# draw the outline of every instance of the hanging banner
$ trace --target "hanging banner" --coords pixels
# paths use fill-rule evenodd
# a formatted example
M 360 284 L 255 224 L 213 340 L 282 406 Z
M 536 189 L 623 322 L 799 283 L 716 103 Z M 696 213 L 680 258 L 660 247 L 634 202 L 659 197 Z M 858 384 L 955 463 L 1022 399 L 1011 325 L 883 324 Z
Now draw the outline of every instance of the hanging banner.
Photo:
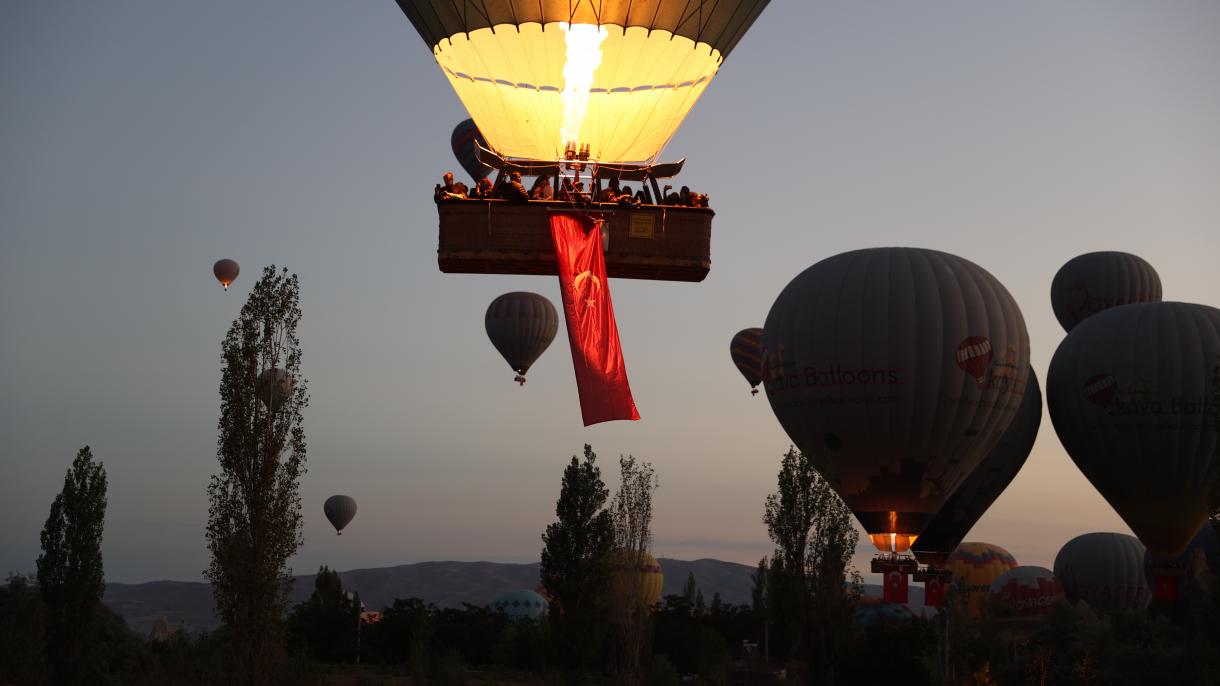
M 883 601 L 891 603 L 908 603 L 908 582 L 906 570 L 900 566 L 887 566 L 883 572 L 884 583 L 883 592 Z
M 601 232 L 596 222 L 576 214 L 557 213 L 550 216 L 551 234 L 555 250 L 562 297 L 583 419 L 585 426 L 612 420 L 639 420 L 639 415 L 631 394 L 611 300 L 602 248 Z

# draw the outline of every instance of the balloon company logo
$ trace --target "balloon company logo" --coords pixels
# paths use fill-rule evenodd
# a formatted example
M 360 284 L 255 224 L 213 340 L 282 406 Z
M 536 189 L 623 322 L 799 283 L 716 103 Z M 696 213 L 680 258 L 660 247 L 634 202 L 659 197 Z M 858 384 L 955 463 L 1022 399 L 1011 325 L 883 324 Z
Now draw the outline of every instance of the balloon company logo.
M 1017 379 L 1018 357 L 1014 347 L 1010 346 L 1002 353 L 996 354 L 989 338 L 981 336 L 974 336 L 963 339 L 958 345 L 955 356 L 958 367 L 976 379 L 979 389 L 1010 390 L 1024 392 L 1023 384 L 1019 384 Z
M 838 364 L 798 366 L 796 362 L 785 360 L 784 345 L 778 344 L 775 350 L 764 350 L 762 369 L 765 386 L 769 393 L 803 388 L 819 388 L 861 386 L 890 386 L 903 384 L 903 368 L 845 368 Z
M 1064 307 L 1072 321 L 1078 322 L 1103 310 L 1127 304 L 1146 302 L 1148 298 L 1138 295 L 1127 297 L 1105 298 L 1091 294 L 1088 284 L 1083 281 L 1077 281 L 1071 286 L 1070 291 L 1073 295 L 1072 299 L 1064 303 Z
M 1180 416 L 1213 415 L 1215 408 L 1215 399 L 1206 395 L 1191 397 L 1173 396 L 1166 399 L 1150 388 L 1145 379 L 1123 385 L 1111 374 L 1103 373 L 1088 377 L 1082 387 L 1082 394 L 1088 402 L 1105 410 L 1107 414 L 1114 416 L 1176 415 Z
M 1019 614 L 1039 614 L 1048 612 L 1055 603 L 1059 601 L 1062 595 L 1061 587 L 1055 579 L 1036 578 L 1036 588 L 1025 584 L 1016 579 L 1009 579 L 1007 583 L 993 594 L 993 599 L 1000 604 L 1008 606 Z
M 573 281 L 572 287 L 574 300 L 583 300 L 585 304 L 586 308 L 592 308 L 596 306 L 597 302 L 595 296 L 601 289 L 601 279 L 590 270 L 587 270 L 576 275 Z

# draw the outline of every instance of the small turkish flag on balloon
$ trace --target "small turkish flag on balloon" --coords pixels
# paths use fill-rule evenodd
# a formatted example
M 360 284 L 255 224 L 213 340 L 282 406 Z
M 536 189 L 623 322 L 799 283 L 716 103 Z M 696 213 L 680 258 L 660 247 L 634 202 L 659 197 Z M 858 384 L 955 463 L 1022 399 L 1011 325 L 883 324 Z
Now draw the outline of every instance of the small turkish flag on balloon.
M 896 569 L 890 569 L 885 575 L 884 593 L 883 598 L 886 602 L 897 603 L 904 603 L 908 602 L 908 585 L 906 576 L 903 572 Z
M 932 607 L 940 607 L 944 605 L 945 588 L 943 579 L 939 576 L 930 578 L 925 582 L 924 601 L 925 605 Z

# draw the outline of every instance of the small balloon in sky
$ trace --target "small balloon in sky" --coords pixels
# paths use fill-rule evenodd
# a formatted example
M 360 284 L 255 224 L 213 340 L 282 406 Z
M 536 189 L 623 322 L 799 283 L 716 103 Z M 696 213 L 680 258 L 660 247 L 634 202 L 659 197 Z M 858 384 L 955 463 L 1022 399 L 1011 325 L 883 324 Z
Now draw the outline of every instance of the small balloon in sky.
M 345 495 L 333 495 L 324 502 L 324 514 L 336 530 L 337 535 L 341 535 L 342 530 L 351 522 L 357 512 L 357 503 L 352 497 Z
M 226 291 L 231 283 L 235 281 L 239 273 L 239 265 L 235 260 L 229 259 L 221 259 L 214 263 L 213 268 L 213 272 L 215 277 L 222 285 Z
M 551 343 L 557 333 L 559 321 L 557 311 L 546 297 L 530 292 L 510 292 L 497 297 L 490 305 L 485 315 L 485 328 L 491 342 L 518 375 L 514 378 L 522 386 L 525 382 L 525 374 Z

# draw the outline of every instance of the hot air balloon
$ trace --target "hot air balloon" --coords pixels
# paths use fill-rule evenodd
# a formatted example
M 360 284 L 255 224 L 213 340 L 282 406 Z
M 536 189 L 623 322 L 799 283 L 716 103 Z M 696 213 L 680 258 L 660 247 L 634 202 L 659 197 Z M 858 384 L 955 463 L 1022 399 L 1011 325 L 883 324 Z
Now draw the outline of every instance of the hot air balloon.
M 487 143 L 483 138 L 473 120 L 467 119 L 458 124 L 454 129 L 451 136 L 451 146 L 455 157 L 466 172 L 476 181 L 485 177 L 492 171 L 491 167 L 480 162 L 476 153 L 476 146 L 487 148 Z
M 658 203 L 661 190 L 655 181 L 678 174 L 684 161 L 658 165 L 657 158 L 730 53 L 767 4 L 768 0 L 600 0 L 591 3 L 560 0 L 398 0 L 399 6 L 421 37 L 486 141 L 487 148 L 477 152 L 482 162 L 502 170 L 557 179 L 561 174 L 589 172 L 595 192 L 609 179 L 651 183 L 650 195 Z M 439 265 L 443 272 L 556 274 L 543 203 L 441 202 Z M 701 281 L 710 267 L 710 209 L 653 207 L 637 209 L 624 208 L 607 217 L 610 244 L 605 263 L 610 277 Z
M 1074 602 L 1084 602 L 1096 609 L 1106 612 L 1141 611 L 1147 606 L 1150 596 L 1144 573 L 1145 548 L 1135 537 L 1117 533 L 1087 533 L 1071 539 L 1060 550 L 1054 559 L 1054 574 L 1062 584 L 1067 598 Z
M 357 512 L 357 502 L 349 496 L 343 495 L 333 495 L 324 502 L 324 514 L 336 530 L 337 535 L 341 535 L 342 530 L 351 522 Z
M 236 279 L 240 270 L 239 265 L 235 260 L 229 259 L 221 259 L 214 263 L 213 268 L 213 272 L 215 277 L 222 285 L 225 291 Z
M 1037 566 L 1019 566 L 1000 575 L 991 585 L 989 591 L 989 604 L 998 615 L 1019 618 L 1033 618 L 1048 614 L 1056 604 L 1065 599 L 1064 590 L 1060 582 L 1050 570 Z
M 1180 555 L 1207 518 L 1209 493 L 1220 438 L 1214 416 L 1220 384 L 1220 310 L 1202 305 L 1167 302 L 1124 305 L 1097 313 L 1073 328 L 1057 349 L 1049 368 L 1047 400 L 1054 427 L 1066 451 L 1085 476 L 1126 522 L 1156 560 Z
M 730 352 L 731 358 L 739 371 L 751 386 L 751 394 L 755 396 L 758 392 L 756 387 L 762 380 L 762 365 L 763 353 L 762 348 L 763 328 L 748 328 L 740 331 L 732 338 L 730 345 Z
M 1089 253 L 1078 256 L 1064 264 L 1054 277 L 1051 288 L 1051 301 L 1056 318 L 1068 333 L 1085 318 L 1102 310 L 1126 304 L 1161 301 L 1162 289 L 1159 276 L 1150 264 L 1138 256 L 1122 252 L 1107 251 Z
M 262 403 L 268 407 L 269 411 L 274 412 L 278 409 L 282 400 L 290 396 L 295 388 L 295 380 L 292 374 L 279 368 L 269 367 L 259 374 L 256 385 L 257 396 Z
M 538 294 L 529 292 L 510 292 L 497 297 L 489 306 L 485 315 L 485 326 L 489 339 L 517 374 L 515 380 L 522 386 L 525 382 L 525 375 L 528 370 L 551 343 L 558 329 L 559 318 L 556 310 L 548 299 Z
M 861 596 L 855 606 L 853 612 L 853 623 L 859 626 L 868 626 L 874 623 L 881 622 L 901 623 L 916 616 L 913 610 L 905 604 L 884 602 L 879 598 L 872 596 Z
M 1014 557 L 1006 550 L 993 544 L 977 542 L 964 542 L 947 557 L 946 565 L 953 575 L 954 581 L 963 601 L 967 603 L 970 619 L 977 619 L 981 617 L 987 602 L 992 583 L 1004 573 L 1018 566 Z
M 778 296 L 764 324 L 766 390 L 773 412 L 795 444 L 808 455 L 860 521 L 879 551 L 904 552 L 957 488 L 999 440 L 1018 411 L 1029 379 L 1029 342 L 1021 312 L 1005 288 L 982 268 L 954 255 L 916 248 L 876 248 L 845 253 L 823 260 L 798 275 Z
M 611 566 L 614 571 L 613 580 L 613 597 L 621 598 L 633 589 L 627 586 L 634 583 L 634 594 L 640 606 L 651 607 L 660 600 L 663 587 L 663 573 L 659 563 L 650 553 L 644 553 L 638 557 L 630 551 L 615 551 L 612 557 Z
M 1202 525 L 1185 550 L 1180 554 L 1172 558 L 1154 558 L 1146 551 L 1143 557 L 1143 565 L 1146 586 L 1154 592 L 1159 600 L 1170 601 L 1178 600 L 1186 589 L 1200 585 L 1200 581 L 1208 573 L 1214 574 L 1220 570 L 1220 539 L 1217 535 L 1214 525 L 1209 521 Z M 1206 587 L 1208 583 L 1203 580 L 1202 585 Z
M 990 506 L 1010 484 L 1024 464 L 1034 444 L 1041 422 L 1043 405 L 1040 386 L 1034 373 L 1030 368 L 1024 395 L 1016 415 L 999 440 L 924 529 L 913 545 L 913 553 L 920 562 L 935 566 L 942 564 L 944 560 L 961 542 Z
M 493 601 L 489 607 L 494 611 L 503 612 L 515 620 L 529 619 L 536 620 L 542 617 L 546 613 L 548 606 L 547 600 L 540 594 L 531 590 L 515 590 L 500 594 Z

